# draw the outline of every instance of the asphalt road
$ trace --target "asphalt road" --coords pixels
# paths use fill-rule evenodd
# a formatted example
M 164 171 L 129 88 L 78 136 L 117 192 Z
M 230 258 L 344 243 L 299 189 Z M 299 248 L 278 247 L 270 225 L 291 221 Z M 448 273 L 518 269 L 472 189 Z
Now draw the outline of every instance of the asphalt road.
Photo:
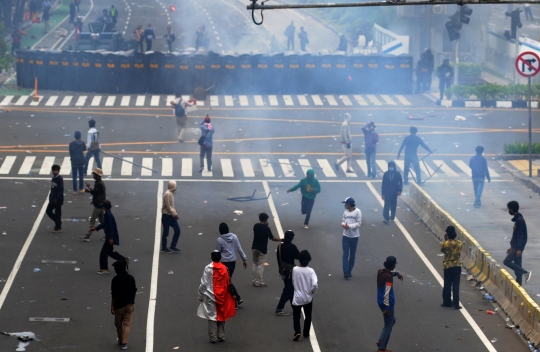
M 207 342 L 206 323 L 196 316 L 196 292 L 200 277 L 216 241 L 218 224 L 224 220 L 238 236 L 250 260 L 251 229 L 261 211 L 270 213 L 273 234 L 290 228 L 297 233 L 294 243 L 312 253 L 312 265 L 319 277 L 321 287 L 314 300 L 314 332 L 311 341 L 292 342 L 292 318 L 273 315 L 282 287 L 277 275 L 272 242 L 265 272 L 268 288 L 253 288 L 249 270 L 238 269 L 233 279 L 245 302 L 227 326 L 227 340 L 219 349 L 240 351 L 311 350 L 373 350 L 383 322 L 376 304 L 375 276 L 386 256 L 395 255 L 406 281 L 395 283 L 397 324 L 389 347 L 396 351 L 467 350 L 526 351 L 526 346 L 499 315 L 486 315 L 485 310 L 496 308 L 462 277 L 462 312 L 441 309 L 439 243 L 400 201 L 398 217 L 401 224 L 383 225 L 378 193 L 381 181 L 368 182 L 359 163 L 352 164 L 356 177 L 347 177 L 339 170 L 333 178 L 318 160 L 330 162 L 340 156 L 340 146 L 335 140 L 344 111 L 353 114 L 354 152 L 358 160 L 362 151 L 361 124 L 373 119 L 381 136 L 379 151 L 380 160 L 392 160 L 410 125 L 417 125 L 424 140 L 455 173 L 461 181 L 467 177 L 452 160 L 467 160 L 476 145 L 484 142 L 488 155 L 500 152 L 504 141 L 524 140 L 525 111 L 435 108 L 421 96 L 406 96 L 412 106 L 243 106 L 201 108 L 189 118 L 188 143 L 175 143 L 175 123 L 166 107 L 9 106 L 10 112 L 2 114 L 0 157 L 0 207 L 0 243 L 4 249 L 0 267 L 4 301 L 0 308 L 0 325 L 5 332 L 34 331 L 40 339 L 26 350 L 115 350 L 115 331 L 109 309 L 111 276 L 96 276 L 101 242 L 96 234 L 88 244 L 77 240 L 87 227 L 86 217 L 90 214 L 89 197 L 85 195 L 72 196 L 69 175 L 65 175 L 66 201 L 63 208 L 64 232 L 52 235 L 52 223 L 43 213 L 49 185 L 49 174 L 41 173 L 46 157 L 54 157 L 53 162 L 63 162 L 67 146 L 75 130 L 86 131 L 88 117 L 96 118 L 105 149 L 138 162 L 152 157 L 157 174 L 144 177 L 138 167 L 126 174 L 121 162 L 115 159 L 105 180 L 122 239 L 117 251 L 132 258 L 131 272 L 139 288 L 129 349 L 150 351 L 215 349 Z M 160 194 L 168 179 L 180 180 L 176 200 L 182 231 L 179 255 L 155 254 L 156 217 L 161 206 Z M 364 216 L 353 281 L 344 281 L 341 275 L 340 221 L 343 208 L 341 202 L 347 195 L 355 198 Z M 298 194 L 285 193 L 301 176 L 307 164 L 315 168 L 324 191 L 318 196 L 308 231 L 303 229 Z M 196 123 L 208 112 L 216 129 L 213 175 L 197 173 Z M 271 198 L 242 203 L 230 201 L 227 197 L 250 196 L 255 189 L 257 198 L 271 191 Z M 71 318 L 71 322 L 28 322 L 31 317 Z M 17 344 L 14 338 L 2 337 L 0 350 L 14 350 Z M 172 177 L 163 174 L 166 157 L 172 159 Z M 259 159 L 269 159 L 274 175 L 269 177 Z M 155 314 L 149 305 L 152 282 L 156 291 Z M 192 159 L 192 176 L 183 175 L 185 159 Z M 147 334 L 147 317 L 154 317 L 152 341 Z M 44 264 L 41 260 L 70 260 L 77 264 Z M 407 121 L 408 114 L 425 114 L 425 120 Z M 224 175 L 226 160 L 231 162 L 233 175 Z M 288 160 L 293 172 L 288 174 L 279 158 Z M 456 180 L 447 173 L 441 173 L 438 180 Z M 11 155 L 16 157 L 7 173 L 5 165 Z M 246 166 L 249 159 L 254 175 L 249 177 Z M 466 121 L 454 121 L 455 115 L 466 116 Z M 25 163 L 30 171 L 18 174 Z M 244 215 L 235 215 L 233 210 L 243 210 Z

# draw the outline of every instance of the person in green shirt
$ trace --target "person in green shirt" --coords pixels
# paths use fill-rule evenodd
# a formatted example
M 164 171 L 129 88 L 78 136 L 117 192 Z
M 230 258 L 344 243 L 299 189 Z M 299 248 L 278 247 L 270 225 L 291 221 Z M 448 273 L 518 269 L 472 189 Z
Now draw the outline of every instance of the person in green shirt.
M 300 188 L 302 196 L 301 207 L 301 212 L 306 215 L 304 223 L 304 228 L 308 230 L 308 225 L 315 200 L 316 196 L 321 190 L 320 185 L 318 181 L 315 177 L 313 169 L 309 169 L 306 173 L 306 177 L 301 180 L 298 184 L 287 190 L 287 194 Z
M 454 226 L 447 226 L 444 238 L 444 242 L 441 243 L 441 252 L 444 253 L 443 265 L 444 275 L 444 285 L 442 294 L 443 300 L 442 307 L 454 307 L 455 309 L 459 309 L 463 308 L 459 304 L 459 291 L 461 271 L 461 263 L 460 258 L 462 246 L 462 242 L 456 238 L 457 236 Z M 451 290 L 452 292 L 452 298 L 451 295 Z

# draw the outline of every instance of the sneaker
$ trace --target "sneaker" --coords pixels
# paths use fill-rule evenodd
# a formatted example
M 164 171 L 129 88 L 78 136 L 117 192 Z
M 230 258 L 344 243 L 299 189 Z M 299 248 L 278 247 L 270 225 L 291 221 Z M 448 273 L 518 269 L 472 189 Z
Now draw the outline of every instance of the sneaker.
M 179 251 L 181 250 L 175 247 L 170 247 L 170 249 L 169 247 L 170 251 L 177 253 L 181 252 Z
M 346 170 L 346 173 L 354 173 L 354 171 L 352 170 Z
M 309 228 L 308 224 L 304 224 L 304 229 L 308 229 Z
M 126 344 L 121 344 L 121 350 L 127 350 L 128 349 L 128 345 Z
M 239 305 L 243 303 L 243 301 L 241 298 L 238 302 L 237 300 L 237 304 Z
M 301 336 L 302 335 L 298 333 L 293 336 L 293 341 L 298 341 Z
M 52 232 L 54 233 L 58 233 L 62 232 L 62 229 L 60 228 L 54 228 Z
M 82 239 L 80 240 L 84 242 L 88 242 L 90 241 L 90 237 L 87 235 L 83 235 L 78 238 Z
M 82 193 L 80 194 L 87 192 L 83 189 L 82 189 L 78 191 L 80 192 L 78 193 Z
M 184 140 L 182 139 L 178 139 L 179 143 L 184 143 Z
M 525 283 L 526 282 L 527 284 L 530 280 L 532 276 L 532 271 L 528 271 L 525 275 L 526 279 Z
M 167 248 L 163 248 L 162 247 L 161 252 L 166 253 L 172 253 L 174 252 Z
M 207 168 L 209 169 L 206 171 L 211 172 L 212 172 L 212 167 L 209 167 L 211 168 Z
M 218 338 L 218 342 L 224 342 L 225 340 L 225 339 L 223 336 L 222 338 Z
M 462 307 L 458 305 L 453 307 L 457 310 L 462 309 Z
M 203 173 L 202 172 L 204 169 L 204 167 L 203 167 L 199 169 L 199 173 Z
M 449 308 L 454 306 L 450 304 L 446 304 L 442 303 L 444 304 L 439 305 L 444 308 Z
M 73 191 L 74 196 L 75 195 L 78 195 L 78 191 Z
M 126 265 L 126 270 L 129 271 L 129 269 L 130 257 L 126 257 L 125 259 Z
M 387 220 L 383 220 L 383 223 L 386 225 L 390 224 L 389 223 L 389 221 Z
M 339 171 L 339 166 L 336 161 L 334 164 L 334 168 L 335 166 L 336 171 Z
M 268 285 L 266 283 L 262 282 L 258 283 L 254 283 L 254 286 L 257 287 L 268 287 Z
M 282 311 L 276 311 L 275 314 L 277 316 L 288 316 L 289 314 L 288 312 Z
M 102 275 L 106 274 L 110 274 L 110 271 L 108 270 L 99 270 L 97 273 L 97 274 Z

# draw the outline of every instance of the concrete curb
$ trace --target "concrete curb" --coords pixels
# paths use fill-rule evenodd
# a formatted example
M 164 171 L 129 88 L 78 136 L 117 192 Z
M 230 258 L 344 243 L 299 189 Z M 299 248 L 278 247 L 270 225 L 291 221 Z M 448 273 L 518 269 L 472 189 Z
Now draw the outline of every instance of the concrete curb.
M 539 180 L 533 179 L 523 176 L 519 173 L 519 171 L 514 170 L 503 163 L 503 162 L 498 160 L 497 162 L 508 171 L 512 174 L 513 177 L 535 193 L 540 195 L 540 177 Z
M 528 101 L 504 101 L 482 100 L 441 100 L 443 101 L 437 100 L 436 103 L 438 105 L 448 107 L 457 107 L 480 108 L 528 108 Z M 535 109 L 539 108 L 539 104 L 538 101 L 531 101 L 531 107 Z
M 458 237 L 463 243 L 461 255 L 462 267 L 474 276 L 496 300 L 503 310 L 523 336 L 536 346 L 540 345 L 540 308 L 531 298 L 528 294 L 501 265 L 497 263 L 461 225 L 445 211 L 418 185 L 411 183 L 408 197 L 402 198 L 411 209 L 438 238 L 443 233 L 447 226 L 451 225 L 455 227 Z

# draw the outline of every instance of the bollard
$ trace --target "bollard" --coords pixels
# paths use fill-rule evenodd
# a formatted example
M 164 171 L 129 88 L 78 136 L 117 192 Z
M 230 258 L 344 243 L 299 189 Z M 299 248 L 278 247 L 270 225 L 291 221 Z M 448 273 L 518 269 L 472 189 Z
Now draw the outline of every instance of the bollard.
M 38 91 L 38 80 L 36 76 L 35 81 L 35 87 L 34 92 L 33 101 L 37 101 L 39 100 Z

